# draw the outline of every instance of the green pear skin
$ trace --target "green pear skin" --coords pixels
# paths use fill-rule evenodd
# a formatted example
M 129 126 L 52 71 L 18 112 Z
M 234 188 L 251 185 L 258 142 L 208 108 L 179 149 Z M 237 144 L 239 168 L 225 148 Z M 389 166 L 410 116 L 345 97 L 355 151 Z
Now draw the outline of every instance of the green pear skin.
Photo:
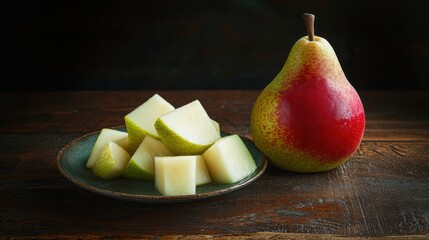
M 212 121 L 199 101 L 196 100 L 172 111 L 163 115 L 156 120 L 155 124 L 155 128 L 161 140 L 172 153 L 176 155 L 198 155 L 202 153 L 216 141 L 220 138 L 220 132 L 219 132 L 216 124 Z
M 141 143 L 146 135 L 150 136 L 156 139 L 160 139 L 154 126 L 155 121 L 162 115 L 175 109 L 173 106 L 160 96 L 157 93 L 150 98 L 131 112 L 127 114 L 124 118 L 129 138 L 129 151 L 132 155 L 134 153 Z
M 116 143 L 126 150 L 128 149 L 129 142 L 127 133 L 118 130 L 106 128 L 102 129 L 91 151 L 90 157 L 88 158 L 86 166 L 88 168 L 92 168 L 94 165 L 97 158 L 105 146 L 111 141 L 115 142 Z
M 164 145 L 161 141 L 151 137 L 152 136 L 146 136 L 138 148 L 132 156 L 128 164 L 124 173 L 124 177 L 141 180 L 153 180 L 155 171 L 154 166 L 154 157 L 159 156 L 171 156 L 173 155 Z
M 117 144 L 111 141 L 104 147 L 94 164 L 93 169 L 93 174 L 105 180 L 108 180 L 116 178 L 122 175 L 126 168 L 127 164 L 131 157 L 126 150 L 125 150 Z

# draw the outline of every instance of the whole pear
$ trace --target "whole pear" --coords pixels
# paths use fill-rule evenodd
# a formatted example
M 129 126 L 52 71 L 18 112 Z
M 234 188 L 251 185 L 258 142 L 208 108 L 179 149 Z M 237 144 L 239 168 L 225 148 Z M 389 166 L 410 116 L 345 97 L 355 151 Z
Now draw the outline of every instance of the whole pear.
M 326 39 L 314 35 L 314 15 L 304 13 L 308 36 L 303 37 L 294 44 L 282 69 L 278 74 L 260 94 L 254 104 L 251 115 L 251 133 L 255 144 L 269 159 L 272 164 L 282 169 L 295 172 L 323 172 L 337 167 L 353 156 L 360 144 L 363 136 L 365 125 L 365 113 L 359 95 L 347 79 L 333 49 Z

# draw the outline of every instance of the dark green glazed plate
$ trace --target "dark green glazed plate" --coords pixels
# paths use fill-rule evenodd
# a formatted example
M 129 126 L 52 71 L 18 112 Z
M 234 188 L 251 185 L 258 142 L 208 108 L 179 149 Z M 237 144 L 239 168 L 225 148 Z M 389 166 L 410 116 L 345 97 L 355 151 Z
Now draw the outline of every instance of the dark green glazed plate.
M 176 202 L 193 201 L 221 195 L 231 192 L 246 186 L 254 181 L 261 176 L 266 169 L 267 165 L 267 159 L 255 146 L 251 140 L 241 137 L 255 160 L 257 168 L 254 172 L 242 180 L 232 184 L 222 184 L 210 183 L 196 188 L 196 194 L 179 196 L 162 196 L 154 187 L 154 181 L 135 180 L 121 177 L 113 180 L 102 180 L 93 175 L 91 169 L 86 168 L 86 163 L 100 131 L 88 134 L 74 140 L 68 144 L 58 153 L 57 162 L 59 170 L 68 180 L 81 187 L 95 193 L 114 198 L 142 202 Z M 126 131 L 125 127 L 118 127 L 117 130 Z M 222 132 L 223 137 L 231 134 Z

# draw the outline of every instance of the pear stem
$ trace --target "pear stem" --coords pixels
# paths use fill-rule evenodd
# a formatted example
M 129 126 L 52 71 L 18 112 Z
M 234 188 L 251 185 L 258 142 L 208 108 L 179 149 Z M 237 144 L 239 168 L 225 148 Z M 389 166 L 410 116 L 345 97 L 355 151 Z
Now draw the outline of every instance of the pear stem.
M 315 16 L 312 14 L 304 13 L 303 17 L 304 19 L 305 24 L 308 36 L 309 41 L 313 41 L 314 39 L 314 26 Z

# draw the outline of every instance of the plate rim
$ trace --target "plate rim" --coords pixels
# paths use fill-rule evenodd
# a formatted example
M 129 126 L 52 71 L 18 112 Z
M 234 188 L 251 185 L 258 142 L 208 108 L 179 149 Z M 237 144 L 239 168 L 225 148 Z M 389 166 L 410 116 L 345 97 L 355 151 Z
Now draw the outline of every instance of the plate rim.
M 248 185 L 258 179 L 267 170 L 268 160 L 264 154 L 260 150 L 255 147 L 260 153 L 262 157 L 261 159 L 261 163 L 255 171 L 259 171 L 255 175 L 242 182 L 236 183 L 232 183 L 230 187 L 224 188 L 218 190 L 206 192 L 187 195 L 168 196 L 156 195 L 144 195 L 113 191 L 105 189 L 101 189 L 94 186 L 82 183 L 79 179 L 65 171 L 65 170 L 61 165 L 64 153 L 74 145 L 83 140 L 95 134 L 99 134 L 101 130 L 89 132 L 72 140 L 61 148 L 56 157 L 57 167 L 60 173 L 67 179 L 76 185 L 82 188 L 95 193 L 105 196 L 122 200 L 126 200 L 139 202 L 158 203 L 184 202 L 200 200 L 221 195 L 235 191 Z M 234 133 L 221 130 L 224 134 L 236 134 L 241 138 L 254 144 L 252 140 L 247 137 Z M 125 124 L 120 126 L 108 127 L 105 128 L 119 130 L 117 129 L 125 128 Z

